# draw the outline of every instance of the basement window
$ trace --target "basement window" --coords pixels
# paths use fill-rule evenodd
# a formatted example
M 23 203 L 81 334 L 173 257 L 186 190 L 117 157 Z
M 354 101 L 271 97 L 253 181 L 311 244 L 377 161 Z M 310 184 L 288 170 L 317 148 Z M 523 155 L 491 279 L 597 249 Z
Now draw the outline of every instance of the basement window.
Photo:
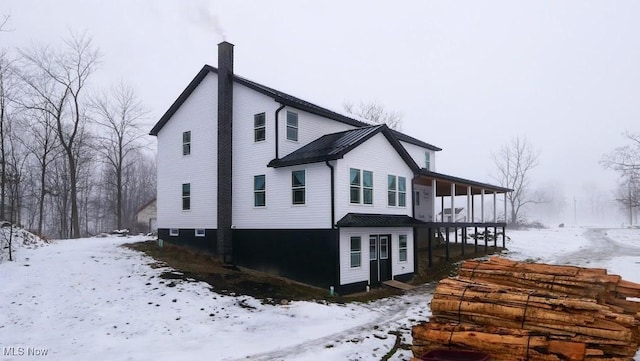
M 255 142 L 264 141 L 266 138 L 266 132 L 265 113 L 261 113 L 259 114 L 255 114 L 254 117 L 254 140 Z
M 171 228 L 169 231 L 169 235 L 172 236 L 178 236 L 179 234 L 179 230 L 176 228 Z
M 195 229 L 195 237 L 205 237 L 205 229 Z
M 294 141 L 298 141 L 298 114 L 294 112 L 288 111 L 287 112 L 286 135 L 287 139 L 290 140 Z

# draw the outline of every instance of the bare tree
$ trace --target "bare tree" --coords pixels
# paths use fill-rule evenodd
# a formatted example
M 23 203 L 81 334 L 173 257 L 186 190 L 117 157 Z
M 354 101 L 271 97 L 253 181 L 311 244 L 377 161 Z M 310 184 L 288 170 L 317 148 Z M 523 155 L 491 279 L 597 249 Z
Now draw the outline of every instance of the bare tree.
M 603 156 L 601 163 L 607 169 L 613 170 L 619 174 L 622 181 L 615 192 L 615 200 L 620 203 L 628 213 L 629 217 L 629 223 L 633 225 L 633 209 L 640 207 L 640 134 L 625 132 L 624 135 L 628 143 L 611 151 Z
M 132 165 L 129 159 L 132 152 L 143 147 L 142 139 L 146 134 L 141 128 L 141 121 L 147 113 L 131 87 L 122 82 L 111 90 L 110 94 L 103 94 L 93 100 L 92 104 L 96 114 L 95 120 L 104 130 L 99 137 L 99 145 L 98 150 L 106 163 L 109 171 L 113 173 L 114 185 L 116 196 L 114 209 L 116 217 L 116 226 L 118 230 L 123 228 L 124 181 L 126 168 Z
M 87 119 L 83 106 L 82 99 L 87 83 L 97 64 L 99 56 L 98 52 L 93 46 L 90 38 L 85 35 L 78 36 L 72 35 L 70 39 L 66 40 L 64 50 L 56 53 L 48 48 L 35 49 L 31 51 L 20 51 L 27 68 L 27 73 L 23 73 L 22 78 L 25 83 L 30 89 L 32 94 L 31 102 L 26 106 L 31 109 L 37 109 L 49 113 L 55 122 L 55 130 L 68 164 L 68 171 L 70 191 L 71 223 L 71 237 L 80 238 L 80 222 L 78 208 L 78 137 L 86 123 Z
M 524 138 L 516 137 L 501 147 L 498 152 L 492 154 L 493 161 L 497 169 L 497 171 L 493 177 L 501 186 L 514 190 L 506 194 L 507 200 L 510 206 L 511 219 L 509 223 L 515 226 L 522 223 L 523 219 L 521 219 L 523 207 L 529 204 L 542 202 L 539 195 L 533 194 L 529 191 L 531 170 L 538 165 L 538 155 L 533 149 L 529 142 Z
M 396 130 L 401 130 L 402 124 L 402 115 L 397 112 L 385 109 L 384 105 L 377 101 L 362 102 L 362 100 L 357 107 L 352 102 L 345 102 L 343 105 L 345 111 L 349 114 L 354 115 L 375 124 L 385 124 L 390 128 Z
M 5 50 L 0 50 L 0 220 L 5 220 L 7 183 L 7 167 L 10 150 L 8 141 L 11 137 L 11 129 L 10 125 L 11 113 L 11 100 L 15 87 L 15 78 L 13 75 L 13 60 L 10 60 L 8 54 Z

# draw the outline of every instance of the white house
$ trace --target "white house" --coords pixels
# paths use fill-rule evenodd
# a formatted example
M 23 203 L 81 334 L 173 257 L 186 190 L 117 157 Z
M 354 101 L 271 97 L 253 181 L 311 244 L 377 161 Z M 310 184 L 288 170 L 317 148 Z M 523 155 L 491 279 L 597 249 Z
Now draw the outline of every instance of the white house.
M 456 196 L 494 195 L 509 191 L 503 188 L 435 173 L 435 155 L 439 148 L 381 125 L 369 125 L 233 74 L 233 45 L 224 41 L 218 45 L 218 68 L 205 65 L 151 131 L 158 141 L 157 220 L 159 237 L 167 241 L 212 250 L 226 261 L 277 274 L 321 287 L 333 286 L 340 292 L 358 291 L 392 278 L 402 280 L 412 278 L 417 262 L 417 230 L 435 222 L 437 198 L 449 196 L 452 207 Z

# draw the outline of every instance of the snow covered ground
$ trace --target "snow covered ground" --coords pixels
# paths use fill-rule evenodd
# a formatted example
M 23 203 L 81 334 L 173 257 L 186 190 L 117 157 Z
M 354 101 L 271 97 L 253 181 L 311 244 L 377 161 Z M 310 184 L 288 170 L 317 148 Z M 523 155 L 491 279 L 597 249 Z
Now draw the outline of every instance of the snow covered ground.
M 16 251 L 16 262 L 0 262 L 0 346 L 3 360 L 26 360 L 31 359 L 64 360 L 90 359 L 99 360 L 190 360 L 203 358 L 213 360 L 380 360 L 394 345 L 397 336 L 388 332 L 398 331 L 403 343 L 411 344 L 410 327 L 430 316 L 429 305 L 434 285 L 425 285 L 405 295 L 362 304 L 335 305 L 312 302 L 295 302 L 282 306 L 264 305 L 252 298 L 223 296 L 211 292 L 207 284 L 158 278 L 163 269 L 153 269 L 149 265 L 152 260 L 137 252 L 118 246 L 124 243 L 139 241 L 145 237 L 108 237 L 55 241 L 49 245 L 33 249 L 22 247 Z M 606 268 L 630 281 L 640 282 L 640 229 L 617 229 L 561 228 L 557 229 L 508 232 L 508 258 Z M 408 360 L 411 355 L 409 350 L 397 350 L 390 360 Z

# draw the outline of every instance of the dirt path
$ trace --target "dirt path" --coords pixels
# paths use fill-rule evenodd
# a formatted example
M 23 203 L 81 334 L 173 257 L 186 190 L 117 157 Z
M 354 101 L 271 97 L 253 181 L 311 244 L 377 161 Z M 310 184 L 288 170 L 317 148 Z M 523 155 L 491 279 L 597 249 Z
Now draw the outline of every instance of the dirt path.
M 401 337 L 405 339 L 410 335 L 410 330 L 415 321 L 410 321 L 412 315 L 418 314 L 424 310 L 429 310 L 428 306 L 436 284 L 425 284 L 414 289 L 401 296 L 392 297 L 375 301 L 367 304 L 362 305 L 379 314 L 375 319 L 367 323 L 320 338 L 311 340 L 292 346 L 264 353 L 250 355 L 237 360 L 287 360 L 314 350 L 322 349 L 328 345 L 334 345 L 338 343 L 351 342 L 358 340 L 362 341 L 363 335 L 370 335 L 374 333 L 388 336 L 389 343 L 392 347 L 396 337 L 387 333 L 391 331 L 398 331 L 402 333 Z M 379 357 L 383 357 L 383 351 Z
M 594 261 L 607 261 L 622 255 L 631 256 L 640 256 L 640 248 L 631 246 L 627 244 L 616 241 L 607 236 L 608 228 L 596 228 L 586 230 L 584 237 L 589 241 L 589 245 L 577 251 L 561 255 L 555 262 L 559 264 L 573 264 L 580 265 L 587 264 Z

